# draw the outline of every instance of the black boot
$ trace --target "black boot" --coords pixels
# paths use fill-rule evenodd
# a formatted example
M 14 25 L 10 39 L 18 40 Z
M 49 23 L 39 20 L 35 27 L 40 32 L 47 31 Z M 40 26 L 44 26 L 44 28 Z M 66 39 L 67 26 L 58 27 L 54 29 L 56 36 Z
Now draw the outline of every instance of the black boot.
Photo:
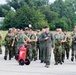
M 74 61 L 74 57 L 71 57 L 71 61 L 73 62 Z
M 7 56 L 4 56 L 4 59 L 7 60 Z
M 42 59 L 40 63 L 43 63 L 43 61 Z
M 9 60 L 11 60 L 11 57 L 9 57 Z

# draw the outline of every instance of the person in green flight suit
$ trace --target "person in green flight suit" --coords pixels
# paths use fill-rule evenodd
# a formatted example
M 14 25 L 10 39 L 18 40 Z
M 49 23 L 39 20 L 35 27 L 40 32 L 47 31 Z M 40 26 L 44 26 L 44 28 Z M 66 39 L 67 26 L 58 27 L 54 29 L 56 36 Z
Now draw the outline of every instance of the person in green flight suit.
M 44 41 L 42 36 L 45 34 L 45 28 L 42 28 L 42 32 L 39 37 L 39 41 L 40 51 L 40 55 L 39 53 L 40 57 L 40 61 L 42 62 L 39 63 L 43 63 L 44 62 L 45 64 L 45 50 L 44 52 L 45 46 L 44 47 L 45 42 L 44 44 L 45 41 Z
M 54 48 L 54 37 L 52 33 L 50 33 L 49 28 L 48 26 L 43 27 L 45 28 L 45 32 L 42 37 L 42 38 L 44 41 L 44 48 L 45 46 L 44 51 L 45 52 L 44 55 L 45 67 L 48 68 L 50 67 L 50 63 L 51 53 L 51 47 L 53 46 Z

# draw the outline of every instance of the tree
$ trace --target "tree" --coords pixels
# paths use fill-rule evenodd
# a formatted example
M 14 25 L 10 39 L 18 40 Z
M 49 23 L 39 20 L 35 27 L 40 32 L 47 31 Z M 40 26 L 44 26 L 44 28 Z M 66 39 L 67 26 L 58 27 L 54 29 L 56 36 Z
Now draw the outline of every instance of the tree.
M 6 17 L 4 21 L 4 23 L 3 27 L 8 29 L 10 27 L 23 28 L 29 25 L 29 24 L 33 24 L 32 25 L 35 29 L 40 28 L 40 29 L 46 25 L 48 25 L 47 21 L 45 19 L 45 15 L 43 15 L 39 10 L 35 11 L 32 7 L 31 9 L 27 4 L 25 5 L 19 9 L 18 8 L 17 12 L 14 12 L 10 11 Z
M 13 23 L 12 25 L 13 21 L 13 20 L 16 14 L 14 11 L 10 10 L 6 17 L 5 18 L 3 24 L 2 29 L 6 30 L 12 27 L 13 27 Z
M 25 4 L 24 0 L 6 0 L 8 5 L 11 7 L 12 7 L 16 10 L 23 6 Z
M 5 17 L 10 10 L 10 7 L 8 5 L 4 4 L 5 5 L 0 5 L 0 17 Z

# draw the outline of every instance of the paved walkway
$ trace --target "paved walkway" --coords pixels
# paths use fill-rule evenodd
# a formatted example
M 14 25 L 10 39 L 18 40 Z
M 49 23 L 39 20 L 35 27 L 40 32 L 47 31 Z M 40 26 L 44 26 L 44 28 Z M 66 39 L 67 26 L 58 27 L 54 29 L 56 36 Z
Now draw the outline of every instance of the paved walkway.
M 76 75 L 76 62 L 71 62 L 69 58 L 69 60 L 65 59 L 65 63 L 62 65 L 54 65 L 54 61 L 53 52 L 52 55 L 50 68 L 45 68 L 44 66 L 45 64 L 44 63 L 40 63 L 40 61 L 38 60 L 34 62 L 33 60 L 29 66 L 23 65 L 25 66 L 20 66 L 16 60 L 14 60 L 14 57 L 10 62 L 8 59 L 6 62 L 3 58 L 4 54 L 4 50 L 5 50 L 3 46 L 2 48 L 3 50 L 3 54 L 1 55 L 0 56 L 0 75 Z

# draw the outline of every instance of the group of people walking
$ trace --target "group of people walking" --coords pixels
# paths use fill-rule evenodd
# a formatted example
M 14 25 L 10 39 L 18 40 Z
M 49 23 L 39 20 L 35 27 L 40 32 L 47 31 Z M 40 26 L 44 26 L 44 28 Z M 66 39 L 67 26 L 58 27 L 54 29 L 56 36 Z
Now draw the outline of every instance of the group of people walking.
M 53 49 L 55 63 L 54 65 L 62 64 L 61 65 L 64 63 L 65 55 L 65 53 L 68 60 L 69 58 L 70 47 L 72 49 L 71 60 L 72 61 L 74 61 L 74 57 L 76 61 L 76 27 L 75 25 L 74 30 L 70 36 L 69 34 L 68 36 L 67 31 L 62 31 L 62 29 L 61 28 L 57 28 L 54 34 L 49 31 L 49 27 L 48 26 L 44 26 L 46 27 L 43 27 L 41 31 L 39 30 L 38 29 L 36 33 L 33 28 L 33 27 L 28 28 L 27 26 L 24 31 L 22 29 L 10 28 L 9 28 L 8 32 L 5 37 L 4 39 L 5 43 L 5 52 L 4 59 L 7 60 L 7 56 L 9 53 L 9 59 L 10 61 L 12 57 L 13 58 L 14 55 L 15 57 L 18 52 L 20 47 L 21 47 L 25 44 L 30 44 L 29 48 L 27 50 L 27 56 L 30 60 L 31 61 L 35 61 L 39 59 L 40 61 L 40 63 L 45 63 L 45 67 L 47 68 L 51 67 L 50 66 L 51 50 Z M 0 37 L 0 40 L 2 40 L 2 37 Z M 0 47 L 1 48 L 2 45 L 0 45 Z M 0 49 L 0 53 L 1 53 L 1 49 Z

